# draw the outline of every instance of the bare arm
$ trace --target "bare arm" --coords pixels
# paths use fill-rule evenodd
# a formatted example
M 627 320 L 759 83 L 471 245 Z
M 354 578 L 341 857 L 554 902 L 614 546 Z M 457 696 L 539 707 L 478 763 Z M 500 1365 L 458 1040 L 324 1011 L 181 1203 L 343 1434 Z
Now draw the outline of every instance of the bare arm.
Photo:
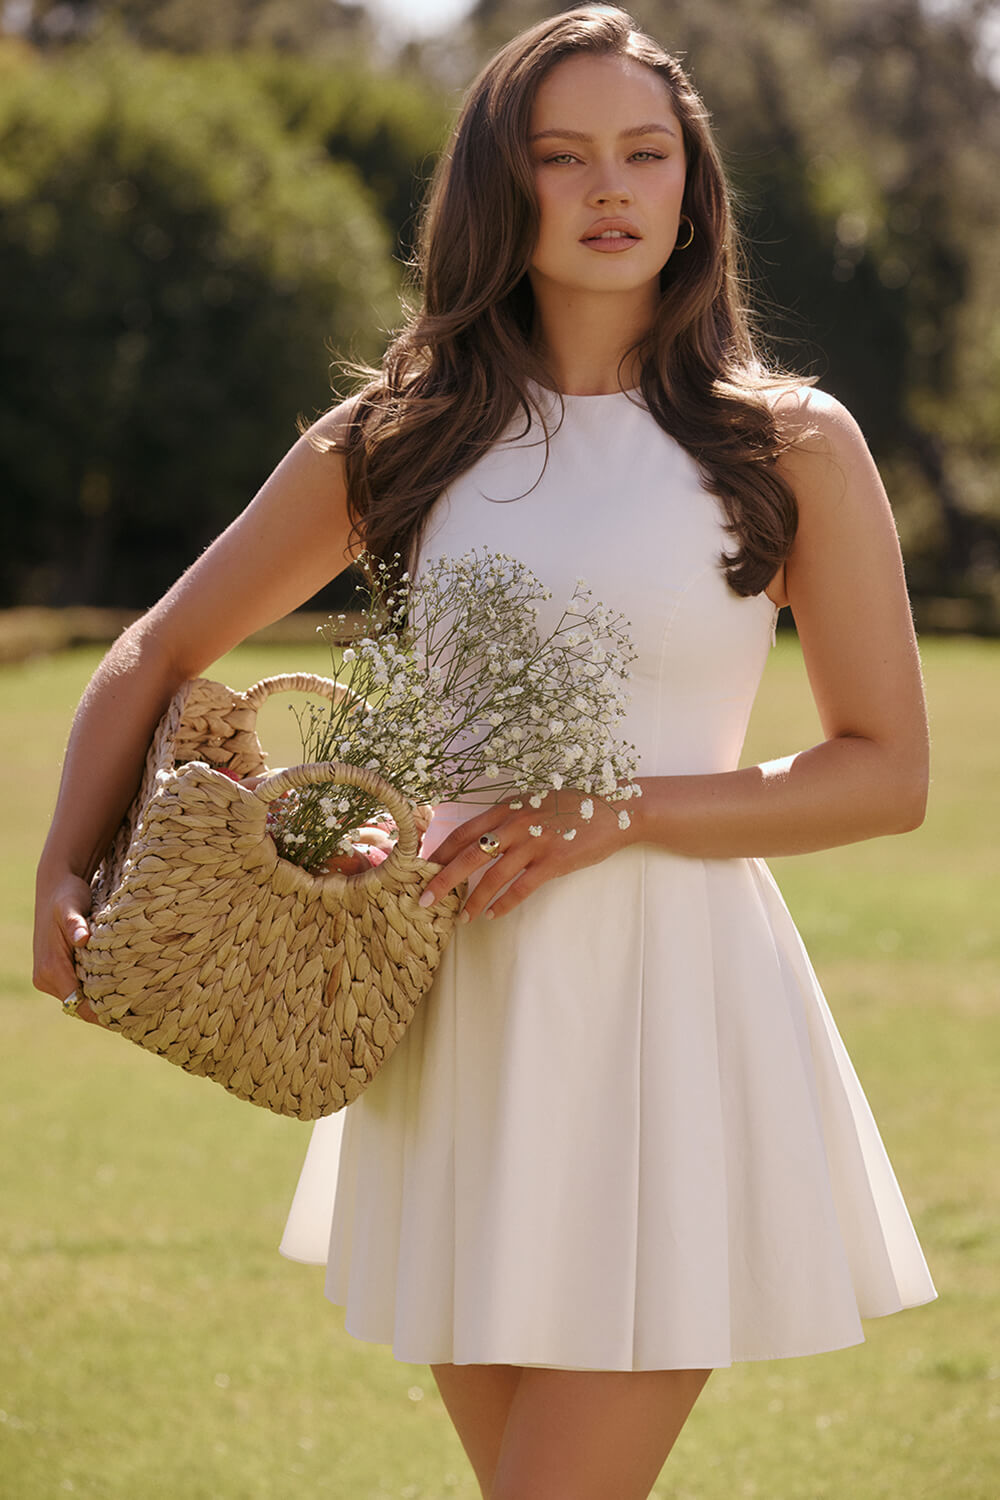
M 686 854 L 708 857 L 792 854 L 913 829 L 923 818 L 928 778 L 928 738 L 920 669 L 894 524 L 882 484 L 857 425 L 838 403 L 813 393 L 808 406 L 818 434 L 784 460 L 799 500 L 799 530 L 784 580 L 826 740 L 783 760 L 726 774 L 648 779 L 637 805 L 636 836 Z
M 40 861 L 36 886 L 35 985 L 61 997 L 74 987 L 71 945 L 85 939 L 89 878 L 135 792 L 152 730 L 177 687 L 257 629 L 288 613 L 349 565 L 351 557 L 342 459 L 335 453 L 318 454 L 305 437 L 298 441 L 239 518 L 217 539 L 156 606 L 119 638 L 96 672 L 83 697 L 72 727 L 54 819 Z M 326 435 L 338 435 L 345 420 L 343 407 L 317 424 Z
M 496 832 L 506 853 L 486 873 L 467 904 L 470 915 L 507 912 L 545 880 L 602 859 L 625 841 L 652 843 L 686 856 L 723 858 L 804 852 L 913 828 L 922 821 L 928 777 L 928 739 L 920 670 L 892 515 L 877 471 L 856 423 L 836 401 L 811 392 L 806 413 L 816 433 L 783 460 L 799 501 L 799 530 L 783 579 L 768 591 L 792 605 L 825 738 L 822 743 L 766 765 L 718 774 L 643 778 L 643 798 L 629 803 L 632 827 L 622 836 L 607 809 L 568 844 L 556 834 L 525 838 L 528 814 L 495 808 L 457 829 L 434 856 L 448 865 L 429 887 L 436 897 L 486 862 L 475 842 L 484 831 Z M 498 892 L 515 874 L 522 871 L 509 891 L 494 902 Z

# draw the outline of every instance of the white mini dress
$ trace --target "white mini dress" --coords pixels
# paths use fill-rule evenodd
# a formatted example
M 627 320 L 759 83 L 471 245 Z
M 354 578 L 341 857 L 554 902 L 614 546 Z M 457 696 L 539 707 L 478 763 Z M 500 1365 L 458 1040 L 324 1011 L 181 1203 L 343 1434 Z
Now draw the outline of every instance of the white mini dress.
M 391 1345 L 399 1360 L 607 1370 L 703 1368 L 831 1350 L 863 1341 L 861 1320 L 930 1301 L 936 1292 L 873 1117 L 789 913 L 763 860 L 688 858 L 639 844 L 541 888 L 505 918 L 460 926 L 411 1028 L 379 1076 L 354 1105 L 316 1124 L 280 1249 L 292 1259 L 327 1263 L 326 1295 L 346 1310 L 346 1328 L 358 1338 Z M 733 544 L 689 454 L 659 428 L 635 394 L 565 398 L 562 422 L 555 399 L 538 392 L 551 437 L 547 456 L 540 422 L 522 438 L 523 421 L 440 497 L 430 518 L 421 557 L 458 556 L 476 546 L 517 556 L 553 591 L 551 627 L 581 576 L 599 601 L 627 615 L 637 653 L 624 736 L 639 748 L 641 776 L 721 772 L 736 768 L 777 615 L 766 595 L 742 599 L 729 588 L 718 559 Z M 439 808 L 423 845 L 429 855 L 457 822 L 482 810 L 481 804 Z

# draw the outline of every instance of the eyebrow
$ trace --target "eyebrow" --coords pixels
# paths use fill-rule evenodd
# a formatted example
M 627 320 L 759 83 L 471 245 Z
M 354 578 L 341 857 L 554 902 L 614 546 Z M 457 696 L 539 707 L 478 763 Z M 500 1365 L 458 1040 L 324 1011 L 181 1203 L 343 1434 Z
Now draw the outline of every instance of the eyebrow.
M 594 137 L 584 132 L 570 129 L 554 127 L 534 133 L 530 138 L 531 142 L 543 139 L 552 138 L 575 140 L 589 143 L 593 141 Z M 676 139 L 678 133 L 666 124 L 652 122 L 631 127 L 620 132 L 620 138 L 627 139 L 655 133 L 664 133 Z

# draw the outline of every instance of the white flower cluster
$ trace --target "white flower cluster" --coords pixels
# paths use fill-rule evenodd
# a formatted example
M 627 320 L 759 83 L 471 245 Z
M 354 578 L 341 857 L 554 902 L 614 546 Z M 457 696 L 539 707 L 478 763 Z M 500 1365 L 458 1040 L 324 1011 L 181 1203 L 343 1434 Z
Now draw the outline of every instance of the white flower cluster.
M 461 799 L 473 794 L 491 803 L 510 793 L 537 809 L 546 797 L 567 787 L 586 795 L 579 811 L 585 820 L 593 815 L 593 797 L 619 801 L 635 794 L 636 751 L 613 735 L 628 705 L 628 673 L 634 657 L 623 617 L 596 603 L 583 580 L 578 582 L 554 629 L 543 639 L 538 624 L 540 606 L 552 597 L 525 566 L 508 555 L 476 550 L 459 558 L 434 560 L 417 580 L 392 581 L 385 564 L 368 562 L 372 607 L 347 647 L 336 654 L 347 623 L 342 615 L 321 629 L 332 646 L 343 697 L 332 705 L 313 705 L 300 719 L 306 760 L 341 760 L 376 771 L 414 803 Z M 350 841 L 350 832 L 371 819 L 378 801 L 352 787 L 301 792 L 283 818 L 282 851 L 301 864 L 316 863 Z M 620 827 L 628 827 L 628 813 L 618 813 Z

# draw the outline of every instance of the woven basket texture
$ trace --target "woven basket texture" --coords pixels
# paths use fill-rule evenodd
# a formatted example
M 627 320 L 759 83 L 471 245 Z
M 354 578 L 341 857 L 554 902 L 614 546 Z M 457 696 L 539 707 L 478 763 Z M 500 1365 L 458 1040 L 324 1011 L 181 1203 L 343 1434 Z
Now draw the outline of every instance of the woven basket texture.
M 258 706 L 274 691 L 296 690 L 333 696 L 336 686 L 327 679 L 297 674 L 264 680 L 243 694 L 203 678 L 184 683 L 157 727 L 138 793 L 93 881 L 92 936 L 76 954 L 80 988 L 101 1024 L 189 1071 L 213 1080 L 242 1098 L 281 1114 L 308 1120 L 332 1113 L 355 1099 L 395 1048 L 429 986 L 460 909 L 463 892 L 455 891 L 429 909 L 416 902 L 438 866 L 417 856 L 418 837 L 408 805 L 396 790 L 371 773 L 336 762 L 273 773 L 253 792 L 218 772 L 217 766 L 245 777 L 267 771 L 255 728 Z M 266 830 L 267 804 L 284 791 L 325 781 L 362 785 L 379 796 L 400 827 L 397 846 L 382 864 L 362 874 L 314 876 L 281 858 Z

